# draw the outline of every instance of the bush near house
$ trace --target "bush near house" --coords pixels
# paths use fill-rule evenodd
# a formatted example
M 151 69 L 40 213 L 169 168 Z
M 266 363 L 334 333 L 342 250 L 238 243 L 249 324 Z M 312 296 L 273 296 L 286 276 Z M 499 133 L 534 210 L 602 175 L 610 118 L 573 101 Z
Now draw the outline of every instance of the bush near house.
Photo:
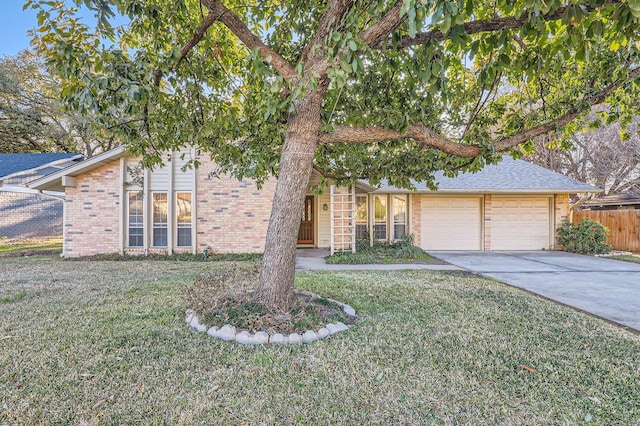
M 443 262 L 430 256 L 422 249 L 414 245 L 414 238 L 413 234 L 404 235 L 400 240 L 390 243 L 377 241 L 371 246 L 368 238 L 356 241 L 356 252 L 346 251 L 337 252 L 326 258 L 326 263 L 331 264 L 369 264 L 392 263 L 434 263 L 439 264 Z
M 586 218 L 576 224 L 568 222 L 561 225 L 558 229 L 558 243 L 563 246 L 565 251 L 583 254 L 599 254 L 608 253 L 611 249 L 611 245 L 607 244 L 606 240 L 608 233 L 608 229 L 599 223 Z

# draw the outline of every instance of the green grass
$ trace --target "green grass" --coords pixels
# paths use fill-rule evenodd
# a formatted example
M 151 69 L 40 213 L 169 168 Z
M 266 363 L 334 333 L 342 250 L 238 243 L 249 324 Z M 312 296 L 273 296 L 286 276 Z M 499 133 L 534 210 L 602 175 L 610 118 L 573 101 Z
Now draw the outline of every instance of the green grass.
M 58 254 L 62 253 L 62 237 L 57 238 L 35 239 L 16 240 L 0 239 L 0 257 L 13 256 L 26 256 L 48 254 Z
M 26 298 L 27 297 L 27 293 L 23 291 L 17 293 L 2 295 L 4 296 L 0 296 L 0 303 L 8 303 L 20 301 Z
M 626 255 L 614 255 L 608 256 L 605 258 L 611 259 L 618 260 L 635 263 L 640 263 L 640 255 L 638 254 L 630 254 Z
M 599 320 L 496 282 L 465 274 L 427 271 L 307 272 L 297 274 L 297 287 L 351 304 L 363 319 L 349 331 L 306 346 L 242 347 L 189 331 L 184 320 L 184 292 L 198 274 L 229 265 L 223 263 L 151 262 L 65 262 L 53 257 L 0 258 L 0 297 L 23 292 L 28 296 L 0 308 L 0 424 L 386 424 L 585 424 L 637 424 L 640 419 L 640 337 Z

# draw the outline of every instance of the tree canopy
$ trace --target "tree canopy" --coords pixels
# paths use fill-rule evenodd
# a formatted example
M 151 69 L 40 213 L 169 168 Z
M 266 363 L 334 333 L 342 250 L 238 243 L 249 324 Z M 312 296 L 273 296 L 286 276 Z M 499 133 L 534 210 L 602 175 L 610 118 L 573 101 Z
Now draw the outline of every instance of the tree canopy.
M 69 110 L 58 96 L 60 81 L 57 77 L 49 73 L 42 58 L 34 52 L 26 50 L 13 57 L 9 56 L 0 59 L 0 152 L 10 153 L 29 152 L 78 152 L 90 156 L 108 149 L 116 145 L 113 135 L 101 128 L 90 114 L 82 114 Z
M 84 0 L 100 17 L 98 29 L 89 28 L 64 2 L 30 1 L 26 5 L 40 9 L 37 44 L 64 79 L 62 95 L 82 111 L 96 112 L 109 127 L 118 124 L 132 146 L 149 153 L 193 143 L 212 153 L 224 170 L 261 179 L 276 172 L 289 116 L 295 110 L 297 101 L 326 79 L 327 90 L 322 100 L 322 132 L 314 164 L 333 179 L 388 179 L 396 185 L 407 186 L 409 177 L 428 181 L 433 170 L 476 169 L 502 152 L 543 133 L 561 128 L 594 105 L 608 100 L 618 118 L 629 119 L 638 102 L 629 101 L 637 94 L 639 1 L 545 1 L 313 1 L 301 2 L 247 1 Z M 130 19 L 130 24 L 113 28 L 108 22 L 116 13 Z
M 95 31 L 80 20 L 70 2 L 27 0 L 25 6 L 38 9 L 39 26 L 34 42 L 63 80 L 61 94 L 80 111 L 94 113 L 109 127 L 118 128 L 133 152 L 144 153 L 148 166 L 158 162 L 160 152 L 194 144 L 210 154 L 224 172 L 261 181 L 274 174 L 278 176 L 257 300 L 267 305 L 284 306 L 293 284 L 296 235 L 311 168 L 340 183 L 365 178 L 375 183 L 385 178 L 395 186 L 411 187 L 411 178 L 432 183 L 433 171 L 476 170 L 535 137 L 564 127 L 588 113 L 592 106 L 606 102 L 611 106 L 608 113 L 623 121 L 630 119 L 638 108 L 640 0 L 395 0 L 315 0 L 283 2 L 270 0 L 74 0 L 96 12 L 99 24 Z M 113 27 L 109 22 L 122 15 L 130 23 Z

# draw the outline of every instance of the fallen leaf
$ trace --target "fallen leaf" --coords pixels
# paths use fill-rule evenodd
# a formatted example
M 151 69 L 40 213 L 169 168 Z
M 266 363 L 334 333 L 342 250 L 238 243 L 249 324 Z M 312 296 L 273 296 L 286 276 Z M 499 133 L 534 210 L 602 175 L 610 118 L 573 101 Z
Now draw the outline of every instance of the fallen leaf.
M 104 399 L 102 399 L 96 402 L 92 407 L 93 410 L 97 409 L 104 404 L 107 400 L 106 398 Z
M 534 368 L 529 366 L 523 365 L 519 365 L 519 367 L 526 370 L 530 372 L 534 372 L 537 370 Z
M 95 403 L 92 408 L 93 410 L 97 409 L 105 403 L 106 401 L 115 399 L 114 398 L 114 396 L 112 395 L 108 397 L 100 400 Z

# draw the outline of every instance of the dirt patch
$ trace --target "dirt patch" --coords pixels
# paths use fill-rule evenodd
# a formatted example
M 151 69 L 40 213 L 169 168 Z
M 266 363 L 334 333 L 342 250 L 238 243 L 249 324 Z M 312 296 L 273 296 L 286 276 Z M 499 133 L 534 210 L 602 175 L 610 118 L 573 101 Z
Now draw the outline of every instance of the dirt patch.
M 203 324 L 209 327 L 229 324 L 234 326 L 238 332 L 246 330 L 251 333 L 265 331 L 271 335 L 278 333 L 284 334 L 301 333 L 310 330 L 316 331 L 329 323 L 341 322 L 352 325 L 357 319 L 346 314 L 341 305 L 331 300 L 305 292 L 296 292 L 291 297 L 288 311 L 267 308 L 252 302 L 253 292 L 259 277 L 259 264 L 253 265 L 238 265 L 198 277 L 192 286 L 187 289 L 186 296 L 187 306 L 194 311 Z

